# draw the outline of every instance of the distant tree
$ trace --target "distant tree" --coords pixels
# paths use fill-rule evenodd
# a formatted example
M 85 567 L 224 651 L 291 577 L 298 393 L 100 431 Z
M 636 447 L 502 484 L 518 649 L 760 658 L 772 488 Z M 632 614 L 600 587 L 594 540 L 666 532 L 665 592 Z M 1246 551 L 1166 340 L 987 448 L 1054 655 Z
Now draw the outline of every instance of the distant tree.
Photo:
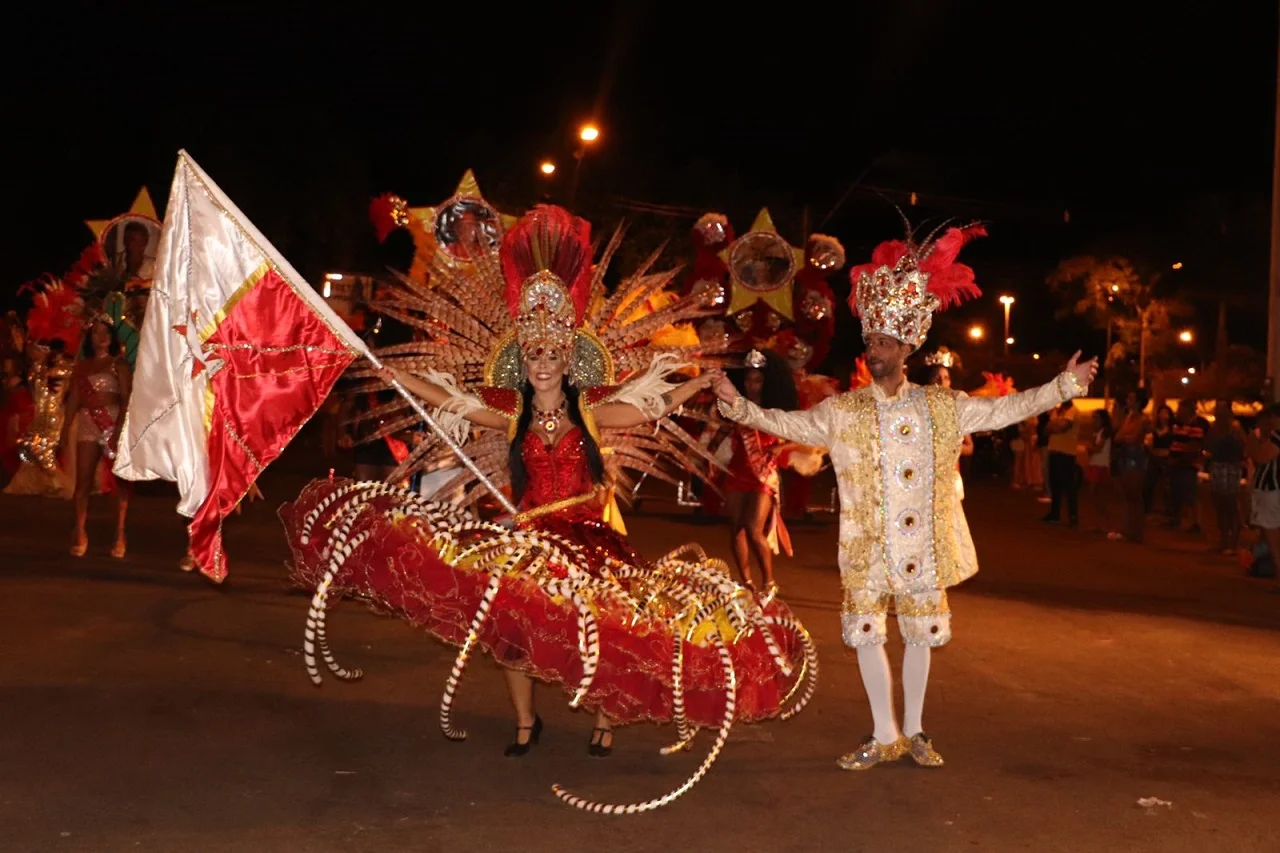
M 1140 384 L 1152 367 L 1161 362 L 1177 343 L 1176 318 L 1186 316 L 1190 310 L 1189 305 L 1177 298 L 1159 292 L 1160 274 L 1142 269 L 1127 257 L 1080 255 L 1063 260 L 1048 276 L 1048 283 L 1064 302 L 1059 316 L 1080 315 L 1097 328 L 1107 331 L 1109 347 L 1105 362 L 1107 367 L 1115 367 L 1135 358 L 1138 362 Z

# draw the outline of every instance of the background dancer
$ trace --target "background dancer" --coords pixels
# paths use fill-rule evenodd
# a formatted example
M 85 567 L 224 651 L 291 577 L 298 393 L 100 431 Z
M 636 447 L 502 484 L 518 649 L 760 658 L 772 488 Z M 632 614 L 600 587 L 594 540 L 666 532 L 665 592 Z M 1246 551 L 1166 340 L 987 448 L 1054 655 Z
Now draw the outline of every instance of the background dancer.
M 756 589 L 751 567 L 752 555 L 760 569 L 766 590 L 771 593 L 777 590 L 773 569 L 773 556 L 781 552 L 792 557 L 791 540 L 780 511 L 779 440 L 768 433 L 734 424 L 731 428 L 732 453 L 724 486 L 730 523 L 730 541 L 735 563 L 743 585 L 752 590 Z M 797 391 L 791 370 L 783 359 L 770 351 L 753 350 L 746 356 L 744 369 L 728 372 L 735 387 L 751 401 L 763 407 L 791 411 L 797 407 Z
M 131 391 L 131 376 L 128 366 L 120 356 L 120 345 L 107 321 L 96 318 L 89 328 L 80 358 L 74 369 L 63 434 L 63 443 L 75 442 L 76 465 L 74 500 L 75 523 L 71 552 L 72 556 L 83 556 L 88 546 L 86 523 L 89 498 L 102 456 L 114 460 L 119 434 L 119 419 L 126 408 Z M 110 554 L 116 558 L 124 558 L 127 546 L 125 526 L 131 483 L 116 481 L 115 486 L 117 500 L 116 537 Z

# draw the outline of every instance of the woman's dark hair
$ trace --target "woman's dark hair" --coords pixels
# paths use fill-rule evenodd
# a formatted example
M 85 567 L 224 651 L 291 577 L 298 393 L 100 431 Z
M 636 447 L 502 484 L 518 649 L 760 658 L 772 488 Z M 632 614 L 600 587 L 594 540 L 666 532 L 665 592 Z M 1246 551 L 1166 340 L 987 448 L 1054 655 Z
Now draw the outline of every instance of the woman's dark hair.
M 1149 401 L 1149 396 L 1144 388 L 1130 390 L 1126 396 L 1125 402 L 1127 408 L 1127 398 L 1129 394 L 1134 395 L 1137 407 L 1136 411 L 1140 412 L 1144 411 Z
M 952 376 L 953 381 L 955 377 L 951 369 L 945 365 L 941 364 L 929 365 L 927 370 L 925 382 L 924 384 L 931 385 L 937 382 L 943 370 L 947 370 Z
M 110 343 L 108 349 L 109 356 L 118 356 L 120 352 L 120 344 L 110 324 L 102 320 L 98 320 L 91 324 L 85 331 L 80 354 L 82 358 L 90 358 L 94 357 L 92 334 L 94 328 L 100 325 L 105 327 L 110 335 Z
M 1155 413 L 1155 421 L 1157 425 L 1161 414 L 1168 414 L 1170 424 L 1172 424 L 1175 419 L 1175 414 L 1172 408 L 1167 405 L 1162 405 Z
M 784 359 L 771 351 L 761 350 L 766 362 L 762 370 L 764 381 L 762 393 L 762 404 L 764 408 L 791 410 L 798 408 L 798 395 L 792 370 Z M 727 374 L 740 394 L 746 395 L 745 385 L 746 371 L 751 368 L 742 367 L 728 370 Z
M 522 449 L 528 431 L 532 423 L 533 409 L 533 387 L 526 379 L 521 386 L 522 405 L 515 433 L 509 448 L 509 464 L 513 503 L 518 507 L 528 486 L 528 473 L 524 463 Z M 596 440 L 587 429 L 579 407 L 579 391 L 564 376 L 562 380 L 562 389 L 565 396 L 567 413 L 572 423 L 578 427 L 581 433 L 589 471 L 593 482 L 602 485 L 605 475 L 603 458 Z
M 1114 435 L 1113 423 L 1109 412 L 1104 409 L 1096 409 L 1095 414 L 1099 420 L 1099 433 L 1106 438 L 1112 438 Z

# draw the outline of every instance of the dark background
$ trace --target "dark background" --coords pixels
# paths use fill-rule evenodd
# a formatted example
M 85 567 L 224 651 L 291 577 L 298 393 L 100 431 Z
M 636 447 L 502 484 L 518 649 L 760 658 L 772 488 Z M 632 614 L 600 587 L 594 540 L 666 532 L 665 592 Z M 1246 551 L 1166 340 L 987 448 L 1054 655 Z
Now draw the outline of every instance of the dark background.
M 1013 332 L 1021 348 L 1102 347 L 1101 335 L 1072 320 L 1057 321 L 1044 277 L 1060 258 L 1082 251 L 1120 252 L 1161 268 L 1184 262 L 1163 284 L 1204 308 L 1197 323 L 1211 332 L 1217 292 L 1232 291 L 1232 339 L 1264 346 L 1278 20 L 1274 3 L 985 4 L 917 2 L 765 5 L 657 3 L 456 6 L 446 15 L 435 6 L 254 4 L 59 4 L 48 12 L 32 6 L 7 34 L 9 150 L 4 174 L 14 222 L 0 298 L 12 305 L 18 286 L 42 272 L 66 270 L 91 236 L 82 221 L 122 213 L 144 183 L 162 208 L 178 149 L 185 147 L 305 276 L 408 265 L 411 248 L 403 231 L 379 247 L 366 217 L 370 196 L 392 190 L 419 207 L 447 198 L 465 169 L 473 168 L 488 199 L 512 213 L 545 195 L 565 200 L 578 123 L 594 118 L 603 134 L 585 162 L 575 206 L 602 228 L 627 215 L 639 255 L 671 236 L 669 263 L 689 256 L 688 227 L 703 210 L 724 211 L 742 232 L 760 207 L 769 207 L 784 237 L 799 244 L 806 226 L 841 238 L 853 263 L 861 262 L 876 242 L 901 234 L 895 203 L 918 225 L 950 218 L 988 220 L 991 236 L 965 251 L 987 296 L 939 323 L 936 342 L 964 346 L 959 329 L 978 317 L 999 337 L 999 292 L 1016 295 Z M 544 183 L 535 166 L 546 157 L 560 165 L 555 183 Z

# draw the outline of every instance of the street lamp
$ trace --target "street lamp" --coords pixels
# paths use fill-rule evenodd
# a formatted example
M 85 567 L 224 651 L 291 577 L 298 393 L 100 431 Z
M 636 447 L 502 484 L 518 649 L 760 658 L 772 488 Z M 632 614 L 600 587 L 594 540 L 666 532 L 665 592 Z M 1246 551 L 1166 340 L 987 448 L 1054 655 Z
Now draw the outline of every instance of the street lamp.
M 1194 342 L 1194 332 L 1191 330 L 1183 330 L 1178 337 L 1180 342 L 1184 344 L 1190 344 Z
M 981 341 L 985 335 L 985 330 L 980 325 L 973 325 L 968 332 L 970 338 L 975 341 Z
M 1183 263 L 1179 261 L 1172 264 L 1172 269 L 1176 271 L 1177 270 L 1181 270 L 1183 267 Z
M 580 140 L 584 142 L 589 143 L 596 141 L 599 137 L 600 133 L 598 128 L 592 124 L 586 124 L 580 129 L 579 136 Z
M 541 173 L 546 176 L 550 176 L 554 174 L 556 170 L 556 165 L 550 161 L 543 161 L 539 167 Z
M 1011 307 L 1015 301 L 1014 297 L 1007 295 L 1003 295 L 999 297 L 999 301 L 1004 307 L 1004 322 L 1005 344 L 1004 354 L 1007 358 L 1009 354 L 1009 346 L 1014 342 L 1010 335 L 1010 319 Z

